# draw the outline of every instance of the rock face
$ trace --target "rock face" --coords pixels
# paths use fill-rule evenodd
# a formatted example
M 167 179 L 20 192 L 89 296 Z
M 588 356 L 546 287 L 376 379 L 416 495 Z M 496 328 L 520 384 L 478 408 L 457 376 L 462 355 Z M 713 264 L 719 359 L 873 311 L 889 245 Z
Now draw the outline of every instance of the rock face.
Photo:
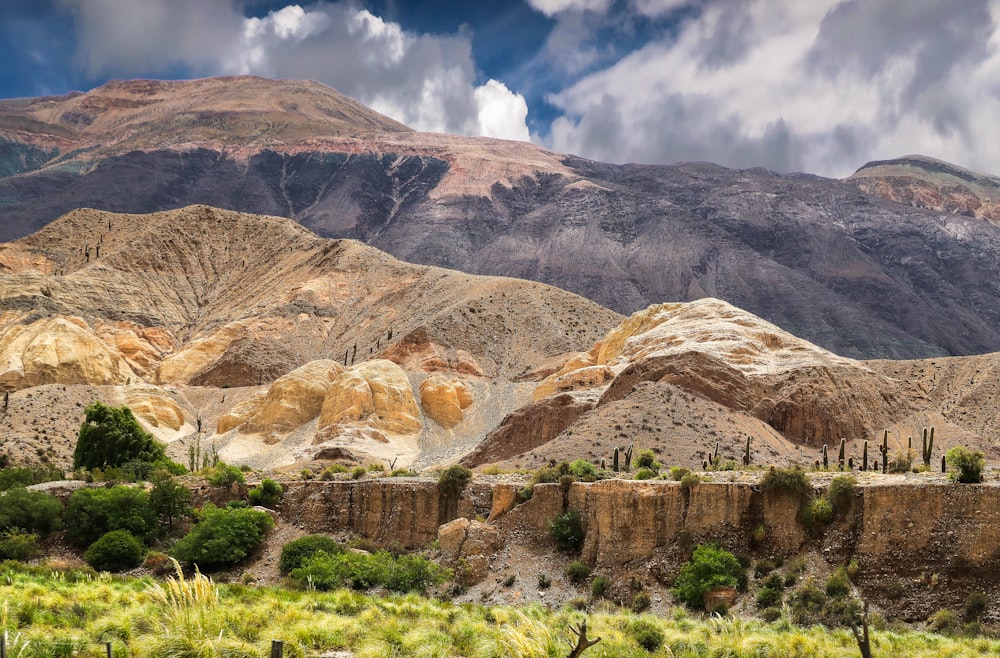
M 264 432 L 287 433 L 312 420 L 318 416 L 323 406 L 326 395 L 332 384 L 344 371 L 343 367 L 335 362 L 327 360 L 320 360 L 311 362 L 281 377 L 272 384 L 264 397 L 256 399 L 259 405 L 239 427 L 244 432 Z
M 864 170 L 847 182 L 799 174 L 781 175 L 760 169 L 732 170 L 701 162 L 667 166 L 607 165 L 555 154 L 525 143 L 414 133 L 315 83 L 232 78 L 186 82 L 116 81 L 84 95 L 4 102 L 0 109 L 0 139 L 10 146 L 0 164 L 0 195 L 5 201 L 0 239 L 21 237 L 64 213 L 83 206 L 126 212 L 149 212 L 197 203 L 290 217 L 326 236 L 360 239 L 405 260 L 455 268 L 472 273 L 523 277 L 557 285 L 627 314 L 656 303 L 715 296 L 841 355 L 859 358 L 918 358 L 1000 351 L 1000 296 L 993 283 L 1000 278 L 1000 227 L 983 220 L 900 205 L 877 194 L 930 207 L 991 217 L 994 202 L 981 193 L 996 181 L 951 167 L 947 178 L 928 191 Z M 63 267 L 30 251 L 9 251 L 7 267 Z M 485 371 L 491 368 L 468 346 L 437 340 L 444 352 L 465 349 Z M 491 334 L 501 339 L 508 327 L 486 314 Z M 566 334 L 576 338 L 576 328 L 566 322 Z
M 949 163 L 918 155 L 912 155 L 893 160 L 869 162 L 846 180 L 864 192 L 915 207 L 941 212 L 985 219 L 996 225 L 1000 223 L 1000 178 L 975 172 Z
M 499 531 L 494 527 L 481 522 L 460 517 L 439 527 L 437 537 L 443 558 L 447 564 L 456 565 L 461 564 L 462 568 L 457 577 L 462 584 L 469 586 L 479 583 L 489 574 L 489 559 L 503 547 Z
M 462 421 L 464 410 L 473 404 L 473 398 L 472 394 L 462 381 L 456 378 L 449 378 L 439 374 L 435 374 L 422 382 L 420 386 L 420 393 L 421 407 L 427 416 L 443 427 L 450 429 Z
M 408 434 L 419 432 L 421 428 L 420 413 L 413 396 L 413 391 L 406 375 L 396 364 L 385 360 L 376 360 L 360 364 L 337 376 L 331 383 L 320 412 L 318 424 L 321 429 L 360 422 L 386 432 Z

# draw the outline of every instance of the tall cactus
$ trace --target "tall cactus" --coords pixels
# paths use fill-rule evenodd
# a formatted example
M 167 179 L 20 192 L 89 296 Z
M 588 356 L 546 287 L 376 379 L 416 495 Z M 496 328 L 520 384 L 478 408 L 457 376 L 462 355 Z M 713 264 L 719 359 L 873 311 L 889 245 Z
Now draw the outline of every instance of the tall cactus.
M 882 444 L 879 449 L 881 453 L 882 457 L 882 470 L 883 474 L 887 473 L 888 457 L 888 435 L 889 431 L 886 429 L 883 434 L 883 440 Z
M 863 444 L 862 471 L 868 471 L 868 441 L 864 440 Z
M 933 446 L 934 434 L 934 427 L 930 426 L 928 435 L 928 429 L 924 427 L 923 435 L 922 457 L 926 468 L 929 469 Z
M 617 473 L 620 471 L 619 464 L 619 459 L 620 451 L 618 447 L 615 447 L 613 455 L 613 471 Z
M 624 458 L 624 466 L 626 471 L 629 471 L 631 469 L 631 465 L 633 450 L 633 444 L 630 443 L 625 451 Z
M 841 438 L 838 459 L 838 466 L 840 470 L 843 470 L 845 462 L 846 438 Z
M 824 442 L 822 449 L 822 455 L 823 467 L 825 471 L 828 467 L 828 446 Z
M 744 456 L 743 461 L 745 467 L 749 467 L 751 460 L 751 437 L 747 435 L 745 447 L 745 452 Z

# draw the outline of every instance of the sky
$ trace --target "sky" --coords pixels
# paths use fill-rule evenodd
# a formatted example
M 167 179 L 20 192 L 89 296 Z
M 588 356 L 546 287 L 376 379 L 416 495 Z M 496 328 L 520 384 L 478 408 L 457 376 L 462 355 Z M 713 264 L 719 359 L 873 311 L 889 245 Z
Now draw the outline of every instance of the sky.
M 531 141 L 547 148 L 607 162 L 669 163 L 704 159 L 737 169 L 759 166 L 782 172 L 801 171 L 843 178 L 868 161 L 918 153 L 1000 175 L 1000 0 L 348 0 L 297 4 L 271 0 L 0 0 L 0 98 L 64 94 L 92 89 L 110 79 L 145 78 L 182 79 L 218 75 L 248 74 L 318 80 L 415 129 Z

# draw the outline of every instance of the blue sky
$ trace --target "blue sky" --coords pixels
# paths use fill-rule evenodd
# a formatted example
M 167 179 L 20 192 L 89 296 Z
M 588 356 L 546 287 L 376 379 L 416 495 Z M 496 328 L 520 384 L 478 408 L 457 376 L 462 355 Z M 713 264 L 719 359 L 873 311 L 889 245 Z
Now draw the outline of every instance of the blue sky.
M 373 0 L 300 3 L 269 0 L 1 0 L 0 11 L 0 98 L 85 91 L 113 78 L 185 78 L 242 73 L 319 80 L 417 129 L 528 140 L 556 150 L 605 161 L 666 163 L 692 159 L 844 177 L 868 160 L 920 153 L 1000 174 L 1000 148 L 995 119 L 1000 113 L 1000 0 L 509 0 L 505 2 Z

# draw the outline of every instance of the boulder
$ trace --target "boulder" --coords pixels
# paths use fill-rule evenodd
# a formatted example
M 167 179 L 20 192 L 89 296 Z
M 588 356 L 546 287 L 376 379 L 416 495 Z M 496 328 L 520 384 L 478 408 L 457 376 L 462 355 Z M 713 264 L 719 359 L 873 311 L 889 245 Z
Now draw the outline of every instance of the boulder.
M 469 586 L 479 583 L 488 575 L 490 558 L 503 546 L 498 529 L 485 523 L 464 518 L 459 518 L 438 527 L 438 540 L 443 559 L 446 563 L 454 565 L 461 563 L 463 568 L 455 575 L 463 585 Z
M 333 360 L 316 360 L 308 363 L 277 379 L 271 386 L 257 409 L 240 428 L 245 432 L 266 432 L 287 433 L 319 416 L 328 390 L 331 384 L 345 369 Z
M 391 433 L 410 434 L 419 432 L 422 428 L 420 413 L 415 401 L 409 380 L 401 368 L 391 361 L 380 359 L 361 363 L 338 375 L 330 385 L 319 415 L 318 428 L 322 429 L 341 424 L 362 424 Z
M 420 388 L 421 407 L 426 415 L 443 427 L 450 429 L 457 425 L 463 419 L 463 411 L 473 403 L 473 395 L 461 380 L 445 376 L 441 374 L 435 374 L 421 383 Z

